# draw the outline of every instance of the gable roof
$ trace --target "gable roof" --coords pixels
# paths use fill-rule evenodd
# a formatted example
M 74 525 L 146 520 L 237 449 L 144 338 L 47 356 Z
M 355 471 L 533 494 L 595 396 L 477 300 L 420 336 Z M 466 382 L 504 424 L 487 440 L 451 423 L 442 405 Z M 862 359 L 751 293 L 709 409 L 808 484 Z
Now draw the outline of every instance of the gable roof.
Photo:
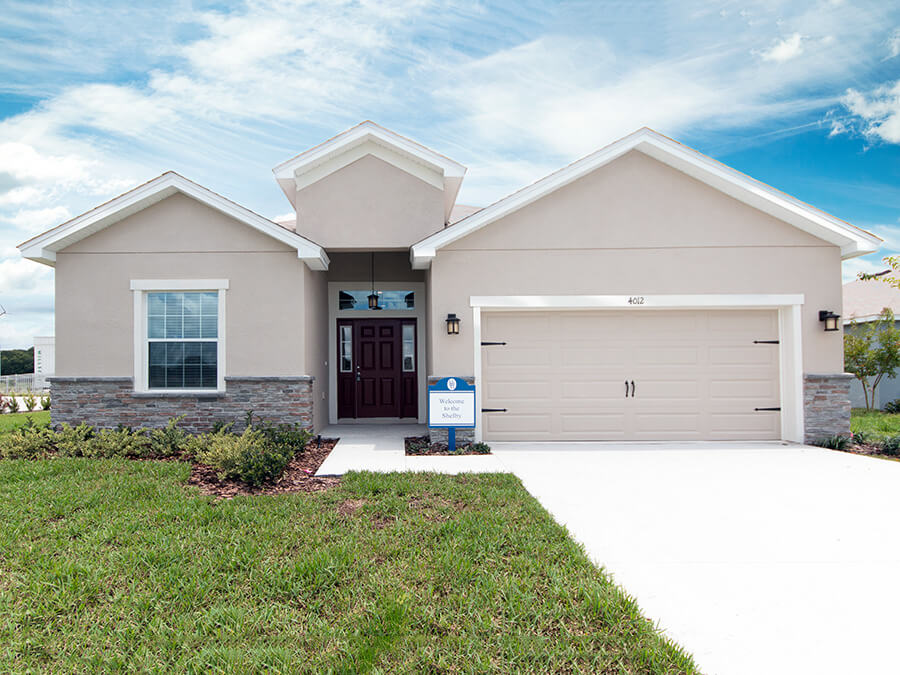
M 57 252 L 176 193 L 184 194 L 271 237 L 297 249 L 298 257 L 314 270 L 326 270 L 330 261 L 321 246 L 174 172 L 170 171 L 17 246 L 25 257 L 54 267 Z
M 815 208 L 650 129 L 645 127 L 571 164 L 414 244 L 411 248 L 411 262 L 414 269 L 427 268 L 439 249 L 577 180 L 633 150 L 639 151 L 700 181 L 740 201 L 841 248 L 842 259 L 846 259 L 877 251 L 882 240 L 874 235 Z
M 313 182 L 345 166 L 348 162 L 340 163 L 339 158 L 347 155 L 351 161 L 358 158 L 353 154 L 354 150 L 369 150 L 368 154 L 376 154 L 381 159 L 411 173 L 414 166 L 431 172 L 436 178 L 437 186 L 444 192 L 444 223 L 449 222 L 450 215 L 467 168 L 439 153 L 368 120 L 367 120 L 276 166 L 272 171 L 287 197 L 296 208 L 295 200 L 297 188 L 302 186 L 298 179 L 309 173 Z M 316 169 L 325 170 L 313 174 Z
M 845 325 L 853 322 L 864 323 L 877 320 L 883 309 L 890 308 L 896 316 L 900 318 L 900 290 L 880 279 L 874 279 L 865 281 L 857 279 L 843 285 L 843 321 Z M 893 276 L 892 270 L 887 270 L 876 275 L 882 277 L 889 275 Z

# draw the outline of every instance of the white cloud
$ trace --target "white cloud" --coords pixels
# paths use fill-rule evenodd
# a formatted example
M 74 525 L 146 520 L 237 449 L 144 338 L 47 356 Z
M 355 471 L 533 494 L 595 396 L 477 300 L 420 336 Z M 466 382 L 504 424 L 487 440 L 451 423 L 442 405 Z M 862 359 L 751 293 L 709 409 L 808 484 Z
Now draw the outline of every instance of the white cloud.
M 13 215 L 5 219 L 17 228 L 30 236 L 51 228 L 71 218 L 71 214 L 67 208 L 62 206 L 54 206 L 45 208 L 20 210 Z
M 889 267 L 881 260 L 886 253 L 880 252 L 869 256 L 854 258 L 843 261 L 842 266 L 842 276 L 843 284 L 857 279 L 859 274 L 863 272 L 871 274 L 883 271 Z
M 852 116 L 856 117 L 865 136 L 876 138 L 889 143 L 900 143 L 900 79 L 890 85 L 886 85 L 875 89 L 866 95 L 854 89 L 849 89 L 842 100 L 843 105 L 847 108 Z
M 888 40 L 888 46 L 889 58 L 894 58 L 900 55 L 900 28 L 896 28 Z
M 795 58 L 803 53 L 803 47 L 804 37 L 799 33 L 795 33 L 781 40 L 768 50 L 764 51 L 761 55 L 764 60 L 783 63 Z

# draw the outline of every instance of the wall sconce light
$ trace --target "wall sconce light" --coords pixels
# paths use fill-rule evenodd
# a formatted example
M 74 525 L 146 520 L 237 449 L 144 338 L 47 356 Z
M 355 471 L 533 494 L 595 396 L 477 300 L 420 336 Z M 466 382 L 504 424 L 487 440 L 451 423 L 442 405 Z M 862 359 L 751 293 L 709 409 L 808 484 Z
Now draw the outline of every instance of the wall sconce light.
M 459 334 L 460 320 L 455 313 L 449 313 L 446 318 L 447 328 L 447 335 L 455 335 Z
M 831 332 L 840 330 L 838 321 L 841 316 L 828 310 L 819 310 L 819 321 L 824 323 L 824 330 L 827 332 Z

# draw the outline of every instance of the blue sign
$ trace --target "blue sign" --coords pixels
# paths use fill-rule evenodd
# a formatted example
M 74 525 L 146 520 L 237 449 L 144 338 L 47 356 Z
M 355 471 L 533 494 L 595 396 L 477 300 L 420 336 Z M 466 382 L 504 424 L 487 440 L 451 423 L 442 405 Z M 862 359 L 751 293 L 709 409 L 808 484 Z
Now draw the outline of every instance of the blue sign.
M 462 378 L 449 377 L 440 380 L 428 389 L 428 427 L 433 428 L 448 428 L 448 447 L 451 452 L 456 452 L 456 428 L 475 428 L 475 387 L 469 384 Z

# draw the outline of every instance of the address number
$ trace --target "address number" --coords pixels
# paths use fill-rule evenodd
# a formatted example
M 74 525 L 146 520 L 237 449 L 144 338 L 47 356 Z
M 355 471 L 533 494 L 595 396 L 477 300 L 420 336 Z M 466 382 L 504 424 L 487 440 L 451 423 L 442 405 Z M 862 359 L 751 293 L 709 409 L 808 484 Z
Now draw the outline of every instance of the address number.
M 628 298 L 628 304 L 633 305 L 643 305 L 645 302 L 645 298 L 642 296 L 633 296 Z

